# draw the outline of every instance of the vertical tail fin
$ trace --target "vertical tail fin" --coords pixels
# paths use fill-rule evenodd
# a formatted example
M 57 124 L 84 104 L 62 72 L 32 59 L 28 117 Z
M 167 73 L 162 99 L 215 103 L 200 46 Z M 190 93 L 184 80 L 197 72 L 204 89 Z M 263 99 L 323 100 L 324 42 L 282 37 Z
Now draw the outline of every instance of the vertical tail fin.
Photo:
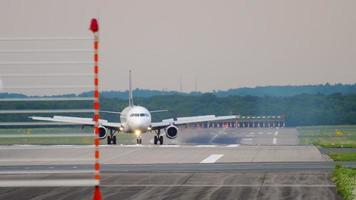
M 131 72 L 131 70 L 129 70 L 129 106 L 132 107 L 134 105 L 133 102 L 132 87 Z

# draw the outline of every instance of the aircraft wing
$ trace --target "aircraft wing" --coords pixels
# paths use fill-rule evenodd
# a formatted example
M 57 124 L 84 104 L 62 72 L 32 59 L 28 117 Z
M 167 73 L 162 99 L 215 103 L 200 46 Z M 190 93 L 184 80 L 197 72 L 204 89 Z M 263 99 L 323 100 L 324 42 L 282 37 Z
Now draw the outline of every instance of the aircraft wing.
M 73 117 L 61 116 L 46 117 L 42 117 L 32 116 L 31 119 L 36 120 L 42 121 L 61 122 L 70 124 L 87 125 L 94 125 L 94 121 L 90 118 Z M 107 120 L 106 120 L 99 119 L 99 125 L 111 128 L 118 128 L 122 125 L 119 123 L 108 122 Z
M 206 122 L 213 121 L 220 121 L 236 119 L 236 117 L 235 115 L 225 116 L 205 115 L 203 116 L 196 116 L 188 117 L 172 118 L 163 120 L 160 122 L 156 122 L 152 123 L 152 127 L 153 129 L 157 129 L 164 128 L 170 125 L 176 125 L 176 126 L 194 123 Z

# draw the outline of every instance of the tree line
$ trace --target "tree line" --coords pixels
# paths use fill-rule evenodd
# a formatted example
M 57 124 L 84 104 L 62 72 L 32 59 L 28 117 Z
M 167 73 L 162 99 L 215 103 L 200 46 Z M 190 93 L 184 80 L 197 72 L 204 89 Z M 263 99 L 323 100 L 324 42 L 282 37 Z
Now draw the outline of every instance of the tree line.
M 286 126 L 328 125 L 356 124 L 356 94 L 344 94 L 338 93 L 326 95 L 324 94 L 303 94 L 283 97 L 273 96 L 252 96 L 248 95 L 244 96 L 233 96 L 219 97 L 211 93 L 207 93 L 199 95 L 178 95 L 154 96 L 145 98 L 139 97 L 134 99 L 134 104 L 144 106 L 150 110 L 157 110 L 166 109 L 170 112 L 158 113 L 152 113 L 153 120 L 158 121 L 167 118 L 185 116 L 203 115 L 207 114 L 224 115 L 249 115 L 253 116 L 266 115 L 286 115 Z M 92 102 L 62 101 L 56 102 L 44 102 L 1 102 L 0 106 L 0 110 L 41 109 L 90 109 L 92 106 Z M 126 99 L 112 98 L 100 98 L 102 110 L 120 111 L 129 104 Z M 28 114 L 0 114 L 0 122 L 17 121 L 29 121 Z M 102 114 L 103 118 L 113 121 L 118 121 L 119 117 L 117 114 Z M 59 114 L 64 115 L 91 117 L 91 114 L 69 114 Z M 51 116 L 51 114 L 30 114 L 41 116 Z

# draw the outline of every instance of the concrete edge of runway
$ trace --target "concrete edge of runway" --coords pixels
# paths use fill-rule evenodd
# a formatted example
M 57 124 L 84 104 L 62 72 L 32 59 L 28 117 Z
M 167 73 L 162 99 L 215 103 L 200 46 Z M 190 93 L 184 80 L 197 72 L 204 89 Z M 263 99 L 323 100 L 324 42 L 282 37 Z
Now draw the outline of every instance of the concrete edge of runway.
M 265 144 L 261 145 L 247 144 L 207 144 L 209 145 L 193 144 L 182 145 L 178 144 L 166 144 L 162 145 L 146 144 L 124 144 L 112 145 L 108 145 L 104 144 L 106 145 L 100 145 L 99 148 L 154 148 L 177 148 L 181 147 L 190 148 L 236 148 L 245 146 L 248 147 L 260 147 L 269 146 L 274 147 L 272 146 L 287 147 L 294 147 L 298 146 L 303 147 L 314 147 L 318 148 L 317 146 L 310 144 L 309 146 L 308 144 L 302 145 L 294 145 L 272 144 Z M 15 144 L 17 145 L 0 145 L 0 149 L 24 149 L 29 148 L 27 149 L 38 148 L 94 148 L 94 145 L 26 145 L 18 144 L 20 145 Z
M 211 163 L 207 164 L 203 163 L 169 164 L 106 164 L 101 166 L 101 173 L 158 173 L 163 172 L 182 173 L 189 172 L 193 173 L 206 172 L 216 173 L 223 172 L 277 172 L 300 171 L 332 171 L 334 168 L 336 163 L 332 161 L 318 161 L 314 162 L 273 162 L 241 163 Z M 89 165 L 38 165 L 16 166 L 4 166 L 0 167 L 0 175 L 21 174 L 72 174 L 76 173 L 81 174 L 88 174 L 93 173 L 93 165 Z M 346 165 L 356 167 L 356 162 L 347 162 Z

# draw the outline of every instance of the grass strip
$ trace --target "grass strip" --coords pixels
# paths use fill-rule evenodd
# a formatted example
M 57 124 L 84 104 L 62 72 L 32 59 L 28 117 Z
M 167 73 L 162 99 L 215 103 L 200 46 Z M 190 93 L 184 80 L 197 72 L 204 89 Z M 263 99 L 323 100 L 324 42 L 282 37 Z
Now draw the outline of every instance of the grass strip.
M 341 165 L 337 164 L 333 172 L 332 179 L 336 184 L 338 193 L 342 195 L 345 200 L 355 200 L 356 198 L 356 169 L 348 168 L 344 167 Z
M 335 161 L 356 161 L 356 152 L 339 152 L 335 153 L 330 153 L 329 156 Z

